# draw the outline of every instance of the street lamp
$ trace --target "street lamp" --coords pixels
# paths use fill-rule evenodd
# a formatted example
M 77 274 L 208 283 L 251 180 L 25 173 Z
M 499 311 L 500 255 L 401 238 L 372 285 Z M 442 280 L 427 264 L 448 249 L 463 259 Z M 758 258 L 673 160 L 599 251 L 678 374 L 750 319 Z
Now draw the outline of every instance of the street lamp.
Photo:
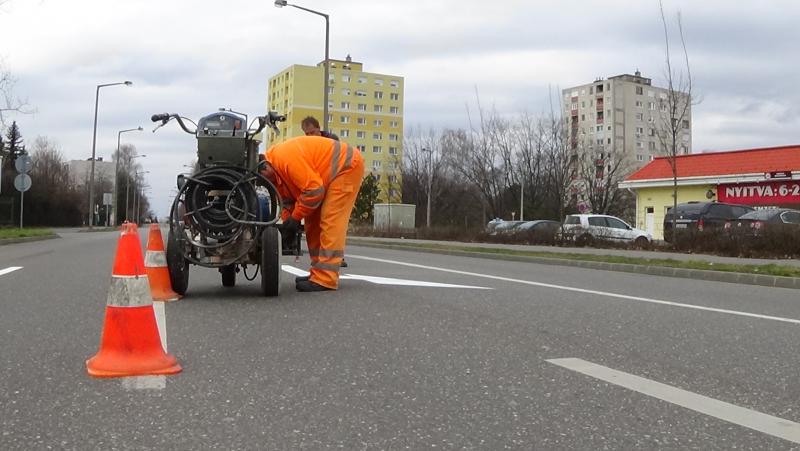
M 118 132 L 118 140 L 116 156 L 115 161 L 115 169 L 113 207 L 113 222 L 116 226 L 116 221 L 118 206 L 119 205 L 118 198 L 118 176 L 120 153 L 120 142 L 121 134 L 123 133 L 135 131 L 141 131 L 144 129 L 140 126 L 137 128 L 122 130 Z
M 277 7 L 289 6 L 321 16 L 325 19 L 325 48 L 324 71 L 323 118 L 323 129 L 328 130 L 329 121 L 328 116 L 329 76 L 329 15 L 311 9 L 288 3 L 288 0 L 275 0 L 274 4 Z
M 92 152 L 89 191 L 89 228 L 92 229 L 94 224 L 94 178 L 96 154 L 96 140 L 97 122 L 100 88 L 109 86 L 122 85 L 130 86 L 134 83 L 130 81 L 124 81 L 124 82 L 101 84 L 96 86 L 96 96 L 93 133 Z
M 141 194 L 139 194 L 137 189 L 138 198 L 138 202 L 136 203 L 135 212 L 135 217 L 134 222 L 138 224 L 140 217 L 140 210 L 141 206 L 142 198 L 143 197 L 145 192 L 149 192 L 149 186 L 143 186 L 141 192 Z
M 144 192 L 145 186 L 143 185 L 137 188 L 134 193 L 134 205 L 133 209 L 134 213 L 134 223 L 138 224 L 139 216 L 138 208 L 141 201 L 141 196 L 139 195 L 140 189 Z M 137 181 L 139 176 L 150 173 L 147 171 L 142 171 L 144 172 L 139 172 L 135 174 Z M 138 202 L 136 201 L 138 197 Z
M 427 228 L 431 228 L 431 205 L 432 171 L 432 150 L 422 148 L 422 152 L 428 153 L 427 184 L 427 203 L 426 222 Z
M 130 168 L 129 166 L 126 170 L 126 188 L 125 211 L 125 219 L 127 222 L 129 218 L 128 214 L 129 210 L 128 206 L 130 181 L 131 176 L 128 172 Z M 131 157 L 128 163 L 129 165 L 132 159 L 146 157 L 146 155 L 139 155 Z M 139 174 L 141 173 L 137 173 L 137 175 Z M 143 172 L 146 173 L 148 172 Z

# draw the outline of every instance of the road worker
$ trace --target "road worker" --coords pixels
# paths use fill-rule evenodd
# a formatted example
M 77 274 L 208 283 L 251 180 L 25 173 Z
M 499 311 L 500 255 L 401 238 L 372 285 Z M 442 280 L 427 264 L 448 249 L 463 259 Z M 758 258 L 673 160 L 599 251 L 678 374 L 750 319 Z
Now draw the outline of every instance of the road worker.
M 282 233 L 290 235 L 298 232 L 301 221 L 305 220 L 305 230 L 311 265 L 310 276 L 296 278 L 296 289 L 303 292 L 333 290 L 338 288 L 339 270 L 344 253 L 348 222 L 359 190 L 364 171 L 364 162 L 359 150 L 345 143 L 320 136 L 302 136 L 293 138 L 271 147 L 266 153 L 260 170 L 261 174 L 274 183 L 284 201 Z

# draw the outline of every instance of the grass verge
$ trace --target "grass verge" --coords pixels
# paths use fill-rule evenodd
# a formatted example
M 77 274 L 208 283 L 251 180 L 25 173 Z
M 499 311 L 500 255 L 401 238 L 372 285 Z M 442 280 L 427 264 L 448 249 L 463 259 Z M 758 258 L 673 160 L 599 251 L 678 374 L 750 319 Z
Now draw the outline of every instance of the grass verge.
M 737 273 L 755 274 L 772 276 L 793 277 L 800 277 L 800 268 L 775 264 L 759 265 L 749 265 L 727 264 L 699 261 L 695 260 L 687 261 L 668 259 L 654 259 L 607 255 L 580 254 L 555 252 L 523 251 L 510 249 L 477 247 L 421 243 L 391 243 L 390 246 L 427 249 L 432 250 L 471 252 L 495 255 L 524 256 L 567 260 L 599 262 L 675 268 L 684 269 L 707 270 Z
M 53 235 L 52 230 L 45 228 L 0 228 L 0 240 L 4 239 L 25 238 L 29 237 L 48 236 Z

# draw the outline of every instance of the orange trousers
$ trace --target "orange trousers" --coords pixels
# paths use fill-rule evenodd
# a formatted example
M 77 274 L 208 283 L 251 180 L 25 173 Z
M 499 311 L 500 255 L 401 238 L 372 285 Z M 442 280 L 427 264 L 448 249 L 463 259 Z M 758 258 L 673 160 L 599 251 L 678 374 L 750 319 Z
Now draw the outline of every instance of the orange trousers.
M 354 161 L 353 167 L 349 170 L 336 176 L 331 182 L 326 191 L 322 205 L 311 214 L 305 218 L 305 233 L 311 261 L 310 280 L 320 285 L 333 289 L 338 289 L 339 270 L 344 254 L 349 219 L 359 191 L 364 172 L 364 163 L 361 159 Z

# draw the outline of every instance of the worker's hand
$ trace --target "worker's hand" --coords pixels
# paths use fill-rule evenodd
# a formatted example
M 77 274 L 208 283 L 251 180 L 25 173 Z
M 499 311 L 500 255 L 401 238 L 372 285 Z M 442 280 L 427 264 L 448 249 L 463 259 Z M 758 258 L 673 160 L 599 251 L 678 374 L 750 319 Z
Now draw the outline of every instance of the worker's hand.
M 290 237 L 294 237 L 298 232 L 300 228 L 300 221 L 290 216 L 290 217 L 285 220 L 281 226 L 281 231 L 285 236 Z

